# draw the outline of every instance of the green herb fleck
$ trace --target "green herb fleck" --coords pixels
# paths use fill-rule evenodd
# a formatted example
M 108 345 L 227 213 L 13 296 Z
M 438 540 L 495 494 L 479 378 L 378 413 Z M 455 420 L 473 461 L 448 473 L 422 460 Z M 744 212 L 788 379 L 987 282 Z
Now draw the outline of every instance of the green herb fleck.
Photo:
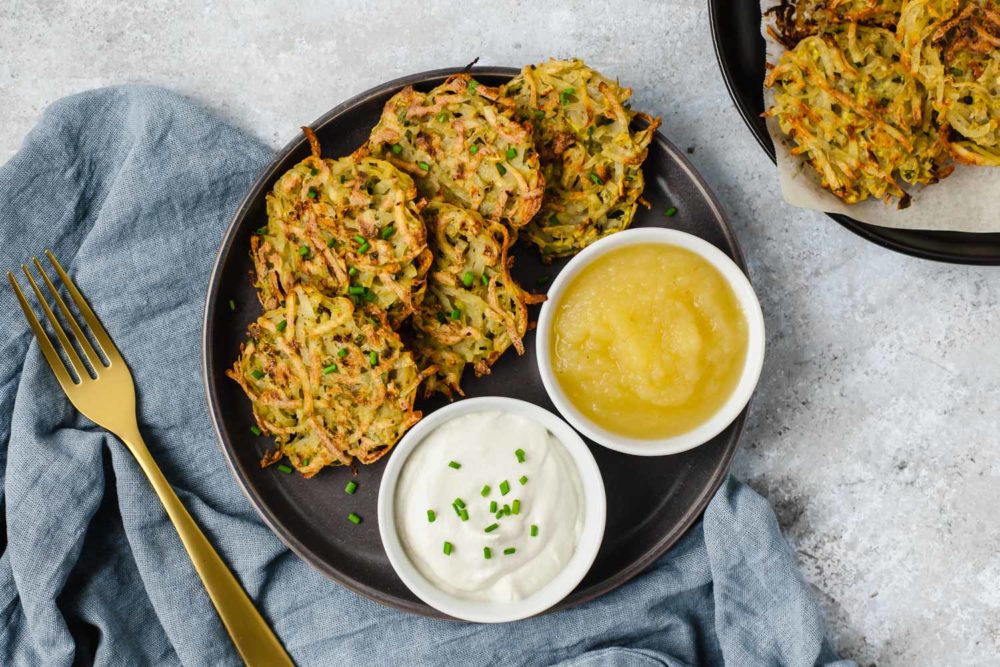
M 358 486 L 356 482 L 351 479 L 346 485 L 344 490 L 346 494 L 353 495 L 355 492 Z
M 291 474 L 292 472 L 292 468 L 284 464 L 281 464 L 277 466 L 277 468 L 280 472 L 287 474 Z
M 533 537 L 537 537 L 538 533 L 538 526 L 534 524 L 532 524 L 530 528 L 530 536 Z
M 486 497 L 490 494 L 491 488 L 489 485 L 484 485 L 480 492 L 482 497 Z
M 678 210 L 676 207 L 670 207 L 663 213 L 667 217 L 673 217 L 677 214 Z
M 448 463 L 449 467 L 457 470 L 461 468 L 461 464 L 456 461 L 453 460 Z
M 499 526 L 499 524 L 495 523 L 488 525 L 484 530 L 484 532 L 489 533 L 495 531 Z
M 362 519 L 360 516 L 353 512 L 350 512 L 347 517 L 350 522 L 356 525 L 361 523 Z
M 501 495 L 507 495 L 510 490 L 509 481 L 505 480 L 500 483 L 499 488 L 501 492 Z
M 429 523 L 433 523 L 434 522 L 436 518 L 436 514 L 434 510 L 432 509 L 428 509 L 427 512 L 427 518 Z
M 260 436 L 262 433 L 261 429 L 256 425 L 252 425 L 249 430 L 256 436 Z
M 451 555 L 454 547 L 449 541 L 444 541 L 443 546 L 443 553 L 446 555 Z

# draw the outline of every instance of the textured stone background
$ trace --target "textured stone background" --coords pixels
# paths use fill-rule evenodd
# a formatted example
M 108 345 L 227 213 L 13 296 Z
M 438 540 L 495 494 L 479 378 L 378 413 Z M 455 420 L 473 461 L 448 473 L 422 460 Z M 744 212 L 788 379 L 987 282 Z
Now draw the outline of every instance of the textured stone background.
M 770 498 L 824 607 L 840 651 L 864 665 L 995 665 L 1000 651 L 1000 445 L 997 434 L 1000 405 L 1000 269 L 949 266 L 907 258 L 866 243 L 823 216 L 783 205 L 772 166 L 747 131 L 728 97 L 713 56 L 705 0 L 586 2 L 311 2 L 168 2 L 119 4 L 105 0 L 7 2 L 0 3 L 0 161 L 10 158 L 45 106 L 67 93 L 126 81 L 161 84 L 193 97 L 277 149 L 305 124 L 348 97 L 385 80 L 426 69 L 463 65 L 479 55 L 483 64 L 519 65 L 553 56 L 578 56 L 635 87 L 636 107 L 663 115 L 665 135 L 681 147 L 696 147 L 691 159 L 726 205 L 741 240 L 767 317 L 770 350 L 736 472 Z

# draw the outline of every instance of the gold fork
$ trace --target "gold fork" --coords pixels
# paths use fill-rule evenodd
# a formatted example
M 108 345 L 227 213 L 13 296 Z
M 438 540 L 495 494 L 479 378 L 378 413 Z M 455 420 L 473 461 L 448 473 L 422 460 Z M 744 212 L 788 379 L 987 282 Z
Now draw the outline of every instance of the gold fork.
M 118 437 L 134 456 L 160 499 L 232 640 L 245 663 L 252 666 L 284 666 L 293 664 L 278 640 L 254 606 L 252 602 L 180 501 L 152 457 L 141 437 L 137 422 L 133 379 L 119 351 L 78 289 L 52 254 L 46 250 L 47 256 L 94 337 L 108 363 L 99 356 L 36 257 L 33 262 L 72 332 L 95 377 L 90 374 L 43 295 L 27 266 L 21 265 L 77 379 L 70 374 L 25 297 L 11 271 L 7 275 L 44 356 L 70 401 L 82 414 Z

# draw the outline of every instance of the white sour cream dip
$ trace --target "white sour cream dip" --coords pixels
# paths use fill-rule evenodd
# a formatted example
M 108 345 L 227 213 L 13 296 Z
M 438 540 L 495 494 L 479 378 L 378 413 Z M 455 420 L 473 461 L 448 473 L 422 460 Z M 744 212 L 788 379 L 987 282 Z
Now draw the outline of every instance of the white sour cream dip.
M 452 597 L 480 601 L 511 602 L 526 598 L 546 585 L 565 567 L 578 545 L 584 522 L 583 486 L 576 465 L 565 447 L 541 424 L 520 416 L 493 411 L 465 414 L 441 425 L 417 445 L 403 465 L 395 493 L 396 529 L 408 558 L 428 581 Z M 465 505 L 456 510 L 457 500 Z M 496 512 L 489 511 L 495 501 Z

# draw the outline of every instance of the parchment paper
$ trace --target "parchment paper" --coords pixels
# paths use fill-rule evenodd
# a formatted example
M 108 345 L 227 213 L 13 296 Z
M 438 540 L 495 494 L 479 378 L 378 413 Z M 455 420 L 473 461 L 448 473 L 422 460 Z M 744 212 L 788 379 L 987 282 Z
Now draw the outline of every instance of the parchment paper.
M 784 199 L 794 206 L 827 212 L 843 214 L 860 221 L 876 225 L 895 228 L 973 232 L 1000 232 L 1000 168 L 963 165 L 957 165 L 953 174 L 931 186 L 905 187 L 912 197 L 910 208 L 898 210 L 894 201 L 887 205 L 881 200 L 871 199 L 849 206 L 821 186 L 814 170 L 801 156 L 794 156 L 789 152 L 793 144 L 780 130 L 775 119 L 767 118 L 767 127 L 775 147 L 780 184 Z M 778 0 L 760 0 L 763 18 L 761 30 L 767 46 L 767 61 L 775 64 L 784 50 L 783 46 L 767 34 L 766 26 L 771 19 L 765 11 L 778 4 Z M 773 90 L 764 87 L 765 109 L 773 107 Z

